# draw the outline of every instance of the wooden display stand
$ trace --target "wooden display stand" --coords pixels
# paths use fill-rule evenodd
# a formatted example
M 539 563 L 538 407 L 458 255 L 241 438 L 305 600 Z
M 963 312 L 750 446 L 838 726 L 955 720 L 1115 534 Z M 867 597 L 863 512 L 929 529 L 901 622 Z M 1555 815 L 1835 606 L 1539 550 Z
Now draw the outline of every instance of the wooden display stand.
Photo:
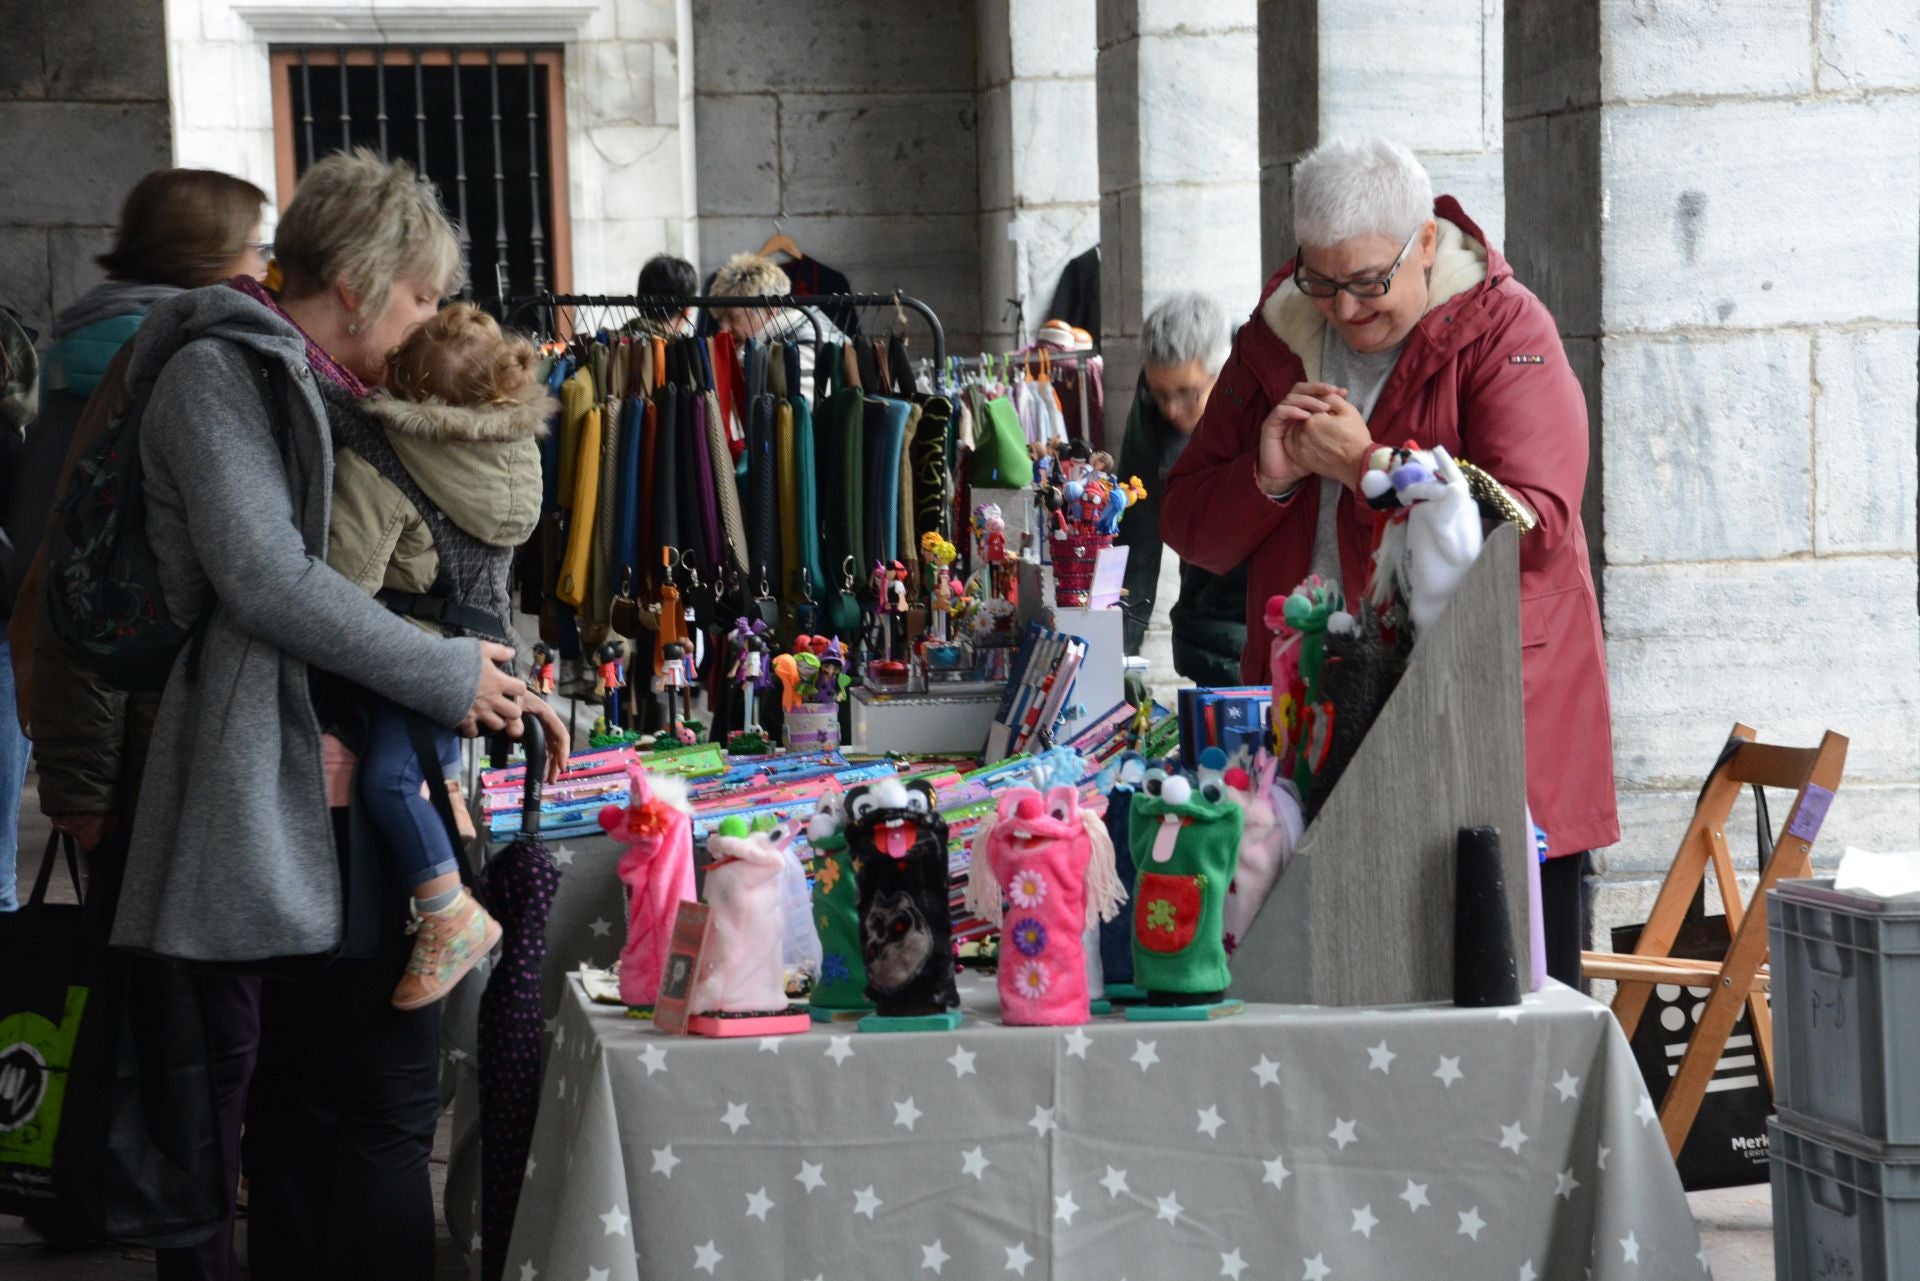
M 1346 1006 L 1441 1001 L 1453 998 L 1455 850 L 1459 829 L 1487 825 L 1499 828 L 1518 972 L 1529 974 L 1527 859 L 1533 856 L 1526 815 L 1517 532 L 1510 524 L 1496 527 L 1445 615 L 1420 637 L 1407 672 L 1293 856 L 1288 868 L 1232 957 L 1230 995 L 1250 1001 Z

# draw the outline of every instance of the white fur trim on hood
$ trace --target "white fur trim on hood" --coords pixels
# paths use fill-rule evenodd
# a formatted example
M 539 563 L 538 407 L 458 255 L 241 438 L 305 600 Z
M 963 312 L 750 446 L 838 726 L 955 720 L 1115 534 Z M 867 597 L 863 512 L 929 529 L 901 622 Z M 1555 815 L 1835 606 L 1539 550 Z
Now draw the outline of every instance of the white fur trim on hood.
M 554 398 L 544 395 L 530 402 L 501 406 L 452 406 L 435 399 L 407 401 L 382 393 L 370 399 L 366 408 L 395 434 L 436 441 L 471 442 L 503 442 L 544 437 L 549 420 L 560 409 Z
M 1319 380 L 1323 337 L 1327 323 L 1312 299 L 1295 287 L 1290 276 L 1276 287 L 1262 305 L 1261 315 L 1269 327 L 1303 362 L 1306 382 Z M 1436 258 L 1429 283 L 1428 313 L 1486 279 L 1488 257 L 1485 245 L 1467 235 L 1455 224 L 1444 218 L 1436 218 L 1437 228 Z

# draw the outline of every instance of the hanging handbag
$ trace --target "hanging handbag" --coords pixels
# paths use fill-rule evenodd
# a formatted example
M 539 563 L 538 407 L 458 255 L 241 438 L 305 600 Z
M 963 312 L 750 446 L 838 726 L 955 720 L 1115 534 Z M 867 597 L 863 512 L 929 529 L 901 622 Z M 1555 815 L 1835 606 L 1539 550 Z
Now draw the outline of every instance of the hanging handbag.
M 1003 395 L 985 401 L 976 421 L 976 442 L 969 476 L 972 486 L 986 488 L 1023 489 L 1033 484 L 1032 465 L 1028 454 L 1026 435 L 1012 401 Z

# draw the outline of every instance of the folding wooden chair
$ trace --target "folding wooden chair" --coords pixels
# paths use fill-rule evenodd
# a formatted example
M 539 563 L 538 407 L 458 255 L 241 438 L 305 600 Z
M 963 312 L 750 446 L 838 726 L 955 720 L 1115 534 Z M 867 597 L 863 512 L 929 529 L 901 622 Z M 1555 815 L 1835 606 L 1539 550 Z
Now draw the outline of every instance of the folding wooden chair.
M 1743 1003 L 1747 1006 L 1759 1060 L 1770 1090 L 1773 1083 L 1772 1028 L 1766 993 L 1769 980 L 1766 893 L 1777 881 L 1810 875 L 1809 852 L 1841 780 L 1848 744 L 1846 737 L 1827 730 L 1817 748 L 1792 748 L 1758 743 L 1751 727 L 1735 724 L 1726 755 L 1707 780 L 1688 829 L 1632 955 L 1584 951 L 1582 969 L 1588 978 L 1613 980 L 1619 985 L 1612 1009 L 1630 1039 L 1657 983 L 1712 989 L 1660 1109 L 1661 1125 L 1677 1160 Z M 1751 899 L 1743 905 L 1726 836 L 1727 820 L 1743 786 L 1751 784 L 1795 792 L 1794 802 Z M 1719 964 L 1673 957 L 1668 954 L 1710 865 L 1716 877 L 1731 942 Z

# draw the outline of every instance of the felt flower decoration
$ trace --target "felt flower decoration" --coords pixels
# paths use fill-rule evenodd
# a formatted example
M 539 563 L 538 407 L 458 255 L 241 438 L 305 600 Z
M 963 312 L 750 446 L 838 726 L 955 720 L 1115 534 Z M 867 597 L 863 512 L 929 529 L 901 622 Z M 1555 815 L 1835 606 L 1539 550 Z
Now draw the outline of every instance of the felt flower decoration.
M 1045 900 L 1048 888 L 1044 876 L 1036 870 L 1024 869 L 1013 876 L 1008 892 L 1009 898 L 1018 907 L 1030 909 L 1039 907 Z
M 840 879 L 841 871 L 839 861 L 832 859 L 826 859 L 817 874 L 817 881 L 819 889 L 822 894 L 831 894 Z
M 1046 994 L 1050 986 L 1050 980 L 1047 970 L 1039 961 L 1029 960 L 1021 966 L 1016 977 L 1015 991 L 1021 996 L 1030 999 L 1038 999 Z
M 836 952 L 827 954 L 823 959 L 821 971 L 822 980 L 829 983 L 845 981 L 852 973 L 844 956 Z
M 1038 956 L 1044 949 L 1047 941 L 1047 932 L 1045 926 L 1037 918 L 1025 917 L 1015 923 L 1012 929 L 1012 938 L 1015 946 L 1022 955 L 1030 958 Z

